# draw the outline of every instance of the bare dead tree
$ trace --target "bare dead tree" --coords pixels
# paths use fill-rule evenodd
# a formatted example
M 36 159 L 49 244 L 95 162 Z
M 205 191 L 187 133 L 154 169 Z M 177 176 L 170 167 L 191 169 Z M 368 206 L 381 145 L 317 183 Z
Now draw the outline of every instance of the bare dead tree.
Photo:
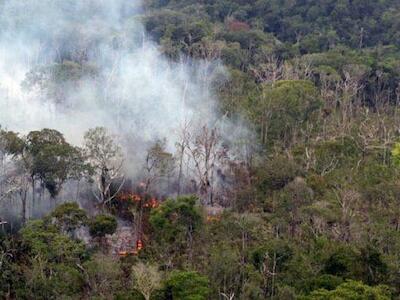
M 321 97 L 324 102 L 324 108 L 330 111 L 336 110 L 337 103 L 339 96 L 338 84 L 341 80 L 340 75 L 334 70 L 329 69 L 327 70 L 321 70 L 319 73 L 319 77 Z
M 224 293 L 220 293 L 221 296 L 225 298 L 223 299 L 229 300 L 233 300 L 235 296 L 235 293 L 234 292 L 230 292 L 229 294 Z
M 182 182 L 184 174 L 184 169 L 183 171 L 184 166 L 185 154 L 187 149 L 189 137 L 189 130 L 190 126 L 188 122 L 184 122 L 180 129 L 179 136 L 179 140 L 176 144 L 177 149 L 178 169 L 178 189 L 177 191 L 179 196 L 182 192 Z
M 290 61 L 283 64 L 282 77 L 283 80 L 309 80 L 312 78 L 313 74 L 311 60 L 306 58 L 296 57 Z
M 251 68 L 250 71 L 258 82 L 274 84 L 277 81 L 283 79 L 284 73 L 284 66 L 282 62 L 274 55 L 268 54 L 264 54 L 261 59 L 261 63 Z
M 226 149 L 223 148 L 221 144 L 221 139 L 216 128 L 211 129 L 204 125 L 199 132 L 194 135 L 188 132 L 187 141 L 187 153 L 192 161 L 193 163 L 193 170 L 198 183 L 198 193 L 203 203 L 213 206 L 214 202 L 215 173 L 219 163 L 226 154 Z
M 5 141 L 0 138 L 0 200 L 13 197 L 18 194 L 21 201 L 21 205 L 22 209 L 21 216 L 23 223 L 25 223 L 27 216 L 27 198 L 30 187 L 30 182 L 31 178 L 29 170 L 27 161 L 25 161 L 23 154 L 19 155 L 11 155 L 6 149 L 5 145 Z
M 397 125 L 399 121 L 398 108 L 399 110 L 400 100 L 400 83 L 398 83 L 396 88 L 394 92 L 395 94 L 395 102 L 394 116 L 395 124 Z
M 215 61 L 219 59 L 221 55 L 221 52 L 224 46 L 225 45 L 221 42 L 216 42 L 216 43 L 210 40 L 204 39 L 199 42 L 200 43 L 193 44 L 193 45 L 189 47 L 189 51 L 192 57 L 195 57 L 200 58 L 206 61 Z
M 341 95 L 339 99 L 341 116 L 342 116 L 340 121 L 342 129 L 346 130 L 350 123 L 351 119 L 361 106 L 360 91 L 364 88 L 363 79 L 366 74 L 368 70 L 364 67 L 359 65 L 349 65 L 344 68 L 343 73 L 343 79 L 337 83 L 337 87 Z
M 28 203 L 28 196 L 31 184 L 31 177 L 28 170 L 25 167 L 24 162 L 19 159 L 13 163 L 13 167 L 9 170 L 7 178 L 7 184 L 8 188 L 5 193 L 6 196 L 11 197 L 17 194 L 21 202 L 21 219 L 24 224 L 28 218 L 29 220 Z
M 151 296 L 155 290 L 159 289 L 161 285 L 162 278 L 157 266 L 153 265 L 145 264 L 140 262 L 132 266 L 132 286 L 138 290 L 143 296 L 146 300 L 150 300 Z
M 351 226 L 354 218 L 356 215 L 356 209 L 358 202 L 360 198 L 360 194 L 356 191 L 349 189 L 344 189 L 339 192 L 335 190 L 333 190 L 339 205 L 341 209 L 341 217 L 339 227 L 340 232 L 339 233 L 339 238 L 344 241 L 350 241 L 352 238 Z
M 172 173 L 174 169 L 174 162 L 173 155 L 166 151 L 166 141 L 164 140 L 162 141 L 158 141 L 148 150 L 146 155 L 144 168 L 145 174 L 145 193 L 149 192 L 152 186 L 158 183 L 161 179 L 165 178 L 169 178 Z

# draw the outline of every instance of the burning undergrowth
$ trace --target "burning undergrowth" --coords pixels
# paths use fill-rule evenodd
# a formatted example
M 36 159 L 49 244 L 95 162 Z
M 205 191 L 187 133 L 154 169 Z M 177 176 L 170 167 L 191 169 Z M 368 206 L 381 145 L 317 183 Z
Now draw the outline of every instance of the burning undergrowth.
M 13 130 L 25 146 L 15 153 L 7 153 L 1 149 L 2 167 L 0 197 L 13 200 L 21 198 L 19 204 L 13 204 L 13 214 L 23 210 L 22 219 L 41 216 L 60 202 L 76 200 L 91 213 L 109 208 L 124 218 L 132 217 L 132 207 L 139 207 L 145 211 L 167 198 L 187 194 L 197 194 L 200 204 L 212 206 L 229 204 L 228 188 L 235 183 L 233 165 L 239 166 L 251 160 L 248 133 L 245 126 L 234 124 L 220 115 L 218 102 L 213 92 L 216 82 L 224 82 L 227 76 L 219 61 L 194 61 L 184 57 L 176 61 L 169 61 L 147 36 L 140 22 L 142 11 L 140 2 L 122 0 L 80 1 L 61 1 L 7 0 L 0 2 L 0 124 L 8 130 Z M 53 163 L 46 166 L 44 157 L 51 158 Z M 10 165 L 14 174 L 3 172 Z M 39 140 L 45 142 L 33 145 Z

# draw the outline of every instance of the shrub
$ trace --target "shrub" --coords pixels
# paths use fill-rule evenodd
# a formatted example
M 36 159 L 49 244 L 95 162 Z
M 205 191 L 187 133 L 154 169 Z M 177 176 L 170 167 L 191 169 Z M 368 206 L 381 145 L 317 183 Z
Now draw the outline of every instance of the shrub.
M 103 237 L 108 234 L 114 234 L 117 228 L 117 221 L 115 217 L 114 216 L 106 215 L 97 215 L 90 223 L 89 227 L 89 231 L 92 237 Z

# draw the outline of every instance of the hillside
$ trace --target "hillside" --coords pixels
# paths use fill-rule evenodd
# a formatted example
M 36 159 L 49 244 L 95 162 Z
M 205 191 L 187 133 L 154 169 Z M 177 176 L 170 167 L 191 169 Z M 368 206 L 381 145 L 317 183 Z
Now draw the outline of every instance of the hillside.
M 172 299 L 176 300 L 235 299 L 315 300 L 320 299 L 399 299 L 400 290 L 400 1 L 393 0 L 217 0 L 69 1 L 0 0 L 0 299 Z

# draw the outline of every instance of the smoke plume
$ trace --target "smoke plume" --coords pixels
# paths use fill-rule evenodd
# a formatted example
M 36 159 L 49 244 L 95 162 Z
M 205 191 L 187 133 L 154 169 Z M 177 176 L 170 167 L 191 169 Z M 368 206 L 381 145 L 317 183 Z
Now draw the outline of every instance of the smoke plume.
M 98 126 L 104 126 L 133 142 L 138 154 L 153 140 L 166 138 L 170 148 L 174 145 L 178 128 L 185 122 L 200 120 L 204 123 L 214 122 L 216 106 L 210 87 L 212 74 L 222 70 L 217 62 L 191 61 L 183 59 L 179 62 L 172 62 L 164 57 L 156 45 L 148 39 L 140 21 L 141 7 L 137 1 L 117 0 L 4 0 L 0 2 L 0 123 L 3 127 L 23 133 L 45 127 L 60 130 L 71 143 L 80 144 L 84 130 Z

